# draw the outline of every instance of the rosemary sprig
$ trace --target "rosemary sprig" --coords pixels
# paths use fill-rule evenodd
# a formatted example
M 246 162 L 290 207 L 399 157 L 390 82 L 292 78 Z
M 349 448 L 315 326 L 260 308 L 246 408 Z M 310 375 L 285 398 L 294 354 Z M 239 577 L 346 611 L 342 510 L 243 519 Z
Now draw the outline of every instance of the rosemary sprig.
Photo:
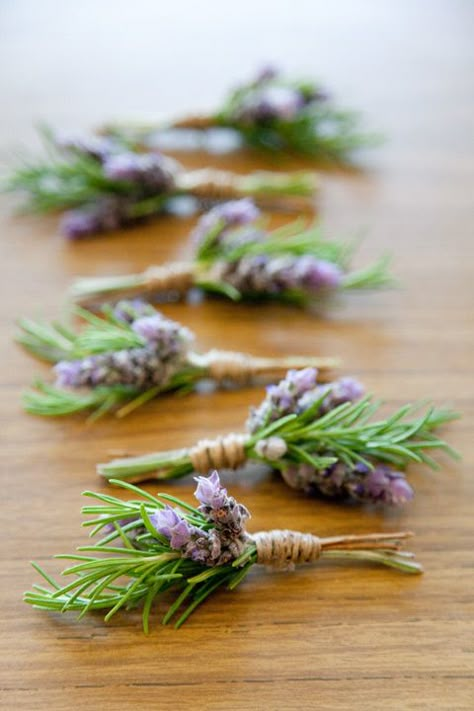
M 141 274 L 111 277 L 78 279 L 74 282 L 70 292 L 73 299 L 82 304 L 95 304 L 102 300 L 146 294 L 153 298 L 169 291 L 174 295 L 182 295 L 195 286 L 208 293 L 217 293 L 233 300 L 281 301 L 298 305 L 326 304 L 337 294 L 348 290 L 381 288 L 394 284 L 389 268 L 390 259 L 386 254 L 373 264 L 359 270 L 351 270 L 350 265 L 358 240 L 330 240 L 324 237 L 319 225 L 309 223 L 301 218 L 273 231 L 267 230 L 258 210 L 250 200 L 233 201 L 213 209 L 201 218 L 191 236 L 195 249 L 193 261 L 167 264 L 157 267 L 150 267 Z
M 245 522 L 249 515 L 248 511 L 227 494 L 215 472 L 210 479 L 199 478 L 196 493 L 200 506 L 196 508 L 174 497 L 162 494 L 155 496 L 128 483 L 114 482 L 140 498 L 128 502 L 106 494 L 87 491 L 83 493 L 95 502 L 83 507 L 83 514 L 90 517 L 82 525 L 92 528 L 91 537 L 101 536 L 96 543 L 79 547 L 76 554 L 58 555 L 58 559 L 71 561 L 61 574 L 69 580 L 63 584 L 57 582 L 37 564 L 32 565 L 47 584 L 35 584 L 24 596 L 25 602 L 36 608 L 53 612 L 79 612 L 79 620 L 90 611 L 106 610 L 105 621 L 109 621 L 117 612 L 141 607 L 143 631 L 148 634 L 154 602 L 166 592 L 175 595 L 161 621 L 165 625 L 173 621 L 176 628 L 180 627 L 196 609 L 219 588 L 224 587 L 233 590 L 242 582 L 255 564 L 288 565 L 287 552 L 291 550 L 291 564 L 298 564 L 323 557 L 374 562 L 409 573 L 421 573 L 421 566 L 412 560 L 411 554 L 400 552 L 400 544 L 409 534 L 374 534 L 359 536 L 343 536 L 324 539 L 287 531 L 274 531 L 252 537 L 245 531 Z M 272 554 L 268 558 L 268 541 Z M 299 548 L 304 547 L 304 558 Z
M 49 129 L 43 135 L 46 157 L 38 161 L 24 160 L 2 187 L 7 191 L 22 192 L 26 197 L 26 210 L 42 213 L 68 210 L 61 223 L 61 230 L 68 238 L 75 239 L 128 226 L 171 209 L 173 199 L 184 195 L 194 197 L 199 206 L 232 198 L 251 196 L 264 205 L 291 210 L 312 208 L 312 200 L 317 186 L 314 174 L 305 170 L 289 173 L 262 172 L 241 176 L 230 172 L 207 169 L 187 171 L 175 161 L 155 151 L 145 153 L 125 150 L 121 142 L 95 138 L 58 141 Z
M 323 377 L 339 363 L 333 358 L 304 357 L 260 358 L 245 354 L 214 350 L 202 354 L 191 349 L 194 337 L 190 331 L 177 323 L 165 318 L 146 302 L 121 302 L 114 308 L 104 306 L 100 317 L 80 308 L 75 309 L 74 314 L 82 319 L 86 326 L 77 331 L 58 323 L 44 324 L 25 319 L 19 320 L 20 332 L 17 341 L 33 355 L 55 364 L 56 386 L 37 380 L 33 389 L 23 394 L 23 406 L 28 413 L 44 416 L 60 416 L 91 410 L 91 421 L 113 410 L 121 418 L 158 396 L 168 392 L 185 394 L 193 390 L 202 378 L 209 378 L 219 384 L 251 382 L 259 377 L 270 378 L 288 368 L 311 364 L 319 367 Z
M 267 153 L 285 153 L 298 154 L 325 162 L 349 163 L 356 149 L 377 145 L 381 140 L 380 136 L 365 132 L 360 128 L 361 116 L 355 112 L 340 109 L 315 82 L 286 78 L 273 69 L 265 69 L 254 79 L 232 91 L 216 111 L 209 115 L 186 116 L 164 125 L 144 125 L 117 123 L 108 126 L 102 131 L 125 145 L 134 147 L 141 146 L 160 145 L 161 133 L 185 129 L 203 133 L 218 128 L 231 129 L 237 133 L 243 143 Z M 199 149 L 206 149 L 206 141 L 199 141 Z

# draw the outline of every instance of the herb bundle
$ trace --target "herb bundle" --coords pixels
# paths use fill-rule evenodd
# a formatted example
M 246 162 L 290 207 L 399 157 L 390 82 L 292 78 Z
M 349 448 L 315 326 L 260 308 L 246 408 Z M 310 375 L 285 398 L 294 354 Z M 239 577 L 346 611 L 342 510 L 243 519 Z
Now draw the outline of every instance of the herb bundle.
M 116 482 L 142 499 L 124 501 L 109 495 L 87 491 L 84 495 L 101 502 L 83 507 L 83 514 L 93 517 L 82 524 L 92 528 L 91 536 L 103 535 L 97 543 L 80 547 L 77 554 L 55 556 L 73 562 L 62 573 L 73 580 L 61 586 L 37 564 L 32 564 L 49 586 L 35 584 L 23 599 L 36 608 L 59 612 L 78 611 L 80 618 L 91 611 L 106 610 L 106 622 L 118 611 L 142 607 L 143 630 L 148 633 L 153 603 L 162 593 L 173 592 L 175 597 L 162 620 L 164 625 L 173 620 L 176 628 L 180 627 L 194 610 L 219 588 L 235 589 L 255 565 L 287 569 L 306 563 L 314 563 L 320 558 L 377 563 L 408 573 L 421 573 L 422 569 L 411 554 L 400 550 L 402 541 L 412 534 L 406 533 L 354 535 L 323 538 L 292 531 L 278 530 L 249 534 L 245 528 L 250 512 L 222 488 L 217 471 L 208 478 L 198 477 L 195 495 L 199 503 L 197 508 L 166 494 L 155 496 L 128 483 Z
M 324 160 L 347 162 L 355 149 L 379 143 L 379 138 L 361 131 L 359 115 L 354 112 L 338 108 L 323 89 L 314 82 L 295 79 L 287 79 L 271 66 L 261 70 L 255 78 L 230 93 L 222 105 L 214 114 L 190 116 L 171 122 L 165 126 L 113 124 L 104 129 L 103 133 L 132 146 L 156 146 L 173 137 L 174 132 L 184 129 L 198 135 L 216 129 L 230 129 L 237 133 L 244 144 L 269 152 L 287 152 Z M 206 149 L 206 141 L 202 141 L 200 147 Z
M 202 205 L 250 195 L 263 206 L 292 210 L 312 209 L 312 202 L 316 189 L 316 178 L 313 172 L 299 171 L 290 173 L 261 171 L 243 175 L 209 168 L 187 171 L 175 160 L 156 151 L 143 153 L 126 149 L 116 140 L 99 137 L 57 140 L 48 132 L 44 133 L 48 156 L 42 161 L 27 161 L 12 174 L 5 187 L 10 191 L 19 191 L 27 195 L 27 208 L 35 212 L 45 213 L 66 210 L 60 225 L 61 232 L 70 239 L 79 239 L 129 226 L 172 208 L 174 197 L 192 196 Z
M 263 463 L 279 473 L 289 486 L 309 494 L 319 494 L 333 499 L 399 505 L 411 500 L 414 492 L 402 472 L 410 462 L 423 463 L 435 469 L 436 463 L 429 454 L 432 450 L 441 450 L 456 458 L 457 453 L 433 433 L 437 428 L 458 416 L 452 411 L 428 407 L 423 414 L 414 415 L 421 405 L 405 405 L 387 419 L 373 419 L 380 406 L 370 395 L 364 396 L 361 384 L 352 378 L 342 378 L 326 385 L 318 384 L 316 369 L 307 368 L 299 371 L 290 371 L 279 384 L 268 386 L 266 396 L 260 406 L 251 410 L 244 434 L 232 434 L 212 440 L 206 439 L 189 448 L 120 459 L 98 465 L 98 473 L 108 479 L 140 481 L 151 478 L 166 479 L 182 477 L 194 471 L 205 475 L 213 468 L 239 468 L 250 460 Z
M 182 295 L 195 286 L 206 292 L 220 294 L 234 300 L 276 300 L 301 306 L 325 302 L 334 295 L 347 290 L 376 289 L 391 283 L 387 256 L 361 270 L 348 271 L 355 244 L 326 240 L 316 225 L 308 226 L 299 220 L 273 231 L 265 229 L 259 210 L 251 200 L 247 198 L 218 205 L 201 217 L 191 236 L 194 247 L 194 261 L 152 266 L 142 273 L 115 277 L 79 278 L 72 286 L 71 295 L 78 303 L 91 304 L 105 300 L 147 294 L 151 297 L 163 294 Z
M 337 361 L 331 358 L 303 357 L 263 358 L 240 353 L 214 349 L 206 353 L 198 353 L 192 349 L 194 336 L 190 330 L 165 317 L 148 304 L 137 300 L 120 302 L 113 308 L 104 306 L 101 318 L 81 309 L 76 310 L 87 324 L 78 334 L 58 323 L 50 325 L 37 323 L 27 319 L 20 320 L 21 333 L 17 340 L 34 355 L 55 364 L 56 386 L 37 381 L 36 390 L 25 393 L 23 400 L 25 409 L 32 414 L 51 416 L 67 415 L 85 410 L 93 410 L 92 420 L 112 410 L 119 416 L 124 416 L 162 393 L 173 391 L 183 394 L 192 390 L 202 379 L 210 379 L 220 385 L 229 383 L 240 385 L 251 382 L 258 376 L 273 377 L 292 367 L 315 364 L 326 376 L 329 369 L 336 367 Z

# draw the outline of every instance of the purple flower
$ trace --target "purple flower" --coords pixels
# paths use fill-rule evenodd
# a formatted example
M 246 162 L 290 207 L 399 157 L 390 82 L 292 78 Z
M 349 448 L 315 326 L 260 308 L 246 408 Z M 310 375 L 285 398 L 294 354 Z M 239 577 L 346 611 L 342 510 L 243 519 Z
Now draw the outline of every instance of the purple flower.
M 191 234 L 191 240 L 198 247 L 210 233 L 216 231 L 213 242 L 213 244 L 219 243 L 226 232 L 229 228 L 242 226 L 254 222 L 260 215 L 260 211 L 249 197 L 243 199 L 231 201 L 217 205 L 200 218 L 194 230 Z
M 320 260 L 310 255 L 298 256 L 284 255 L 273 257 L 266 255 L 245 256 L 235 261 L 217 260 L 212 267 L 211 275 L 213 280 L 228 283 L 243 294 L 252 295 L 278 295 L 287 291 L 298 292 L 308 296 L 322 294 L 340 287 L 342 279 L 342 272 L 338 266 L 324 260 Z
M 351 468 L 341 462 L 337 462 L 324 470 L 317 470 L 312 465 L 305 463 L 290 463 L 281 472 L 284 480 L 292 488 L 302 490 L 308 493 L 319 493 L 330 498 L 343 499 L 351 499 L 359 502 L 378 503 L 389 505 L 400 505 L 413 499 L 413 491 L 402 473 L 391 469 L 387 465 L 378 464 L 372 469 L 363 463 L 359 463 Z
M 327 393 L 319 408 L 318 415 L 321 416 L 343 403 L 356 401 L 363 395 L 364 389 L 361 383 L 355 379 L 350 377 L 344 377 L 325 385 L 319 385 L 312 390 L 305 393 L 298 402 L 296 411 L 299 413 L 307 410 L 326 393 Z
M 121 322 L 130 324 L 135 321 L 144 316 L 149 316 L 157 314 L 155 310 L 149 303 L 142 300 L 143 299 L 135 298 L 137 299 L 126 300 L 122 300 L 113 306 L 113 314 L 114 318 Z
M 267 386 L 267 394 L 260 407 L 251 409 L 251 413 L 246 425 L 249 432 L 254 433 L 259 429 L 284 416 L 297 412 L 300 399 L 307 393 L 313 391 L 316 385 L 317 370 L 313 368 L 307 368 L 300 370 L 289 370 L 285 378 L 276 385 Z
M 130 223 L 130 219 L 127 213 L 128 207 L 128 202 L 117 197 L 105 197 L 99 199 L 92 205 L 69 211 L 64 214 L 60 223 L 60 232 L 69 239 L 74 240 L 84 238 L 96 233 L 112 231 L 117 229 L 122 226 Z
M 139 335 L 150 344 L 154 345 L 162 358 L 168 358 L 172 355 L 179 354 L 183 356 L 188 350 L 195 337 L 190 330 L 156 312 L 154 314 L 141 317 L 135 320 L 132 324 L 133 331 Z
M 274 65 L 268 64 L 260 68 L 254 80 L 254 84 L 256 85 L 269 82 L 277 78 L 279 71 Z
M 114 181 L 125 181 L 133 184 L 137 187 L 143 189 L 148 193 L 164 192 L 170 190 L 173 185 L 176 168 L 175 162 L 158 153 L 143 153 L 123 152 L 108 156 L 103 163 L 103 169 L 106 177 Z
M 106 137 L 90 136 L 86 135 L 82 136 L 73 136 L 65 134 L 57 134 L 55 138 L 55 144 L 61 150 L 70 152 L 92 158 L 100 162 L 102 162 L 117 149 L 117 144 L 113 139 Z
M 198 484 L 194 494 L 197 500 L 203 505 L 208 506 L 214 509 L 219 509 L 223 507 L 227 500 L 227 490 L 221 486 L 219 475 L 217 471 L 213 471 L 209 477 L 205 477 L 199 476 L 194 478 Z
M 168 506 L 166 508 L 158 510 L 149 516 L 151 522 L 158 532 L 170 540 L 170 546 L 174 549 L 182 549 L 190 540 L 193 529 L 183 517 L 174 509 Z
M 318 291 L 324 289 L 336 289 L 341 285 L 342 273 L 338 266 L 325 260 L 317 259 L 309 254 L 300 258 L 294 271 L 295 288 L 298 288 L 300 284 L 311 291 Z

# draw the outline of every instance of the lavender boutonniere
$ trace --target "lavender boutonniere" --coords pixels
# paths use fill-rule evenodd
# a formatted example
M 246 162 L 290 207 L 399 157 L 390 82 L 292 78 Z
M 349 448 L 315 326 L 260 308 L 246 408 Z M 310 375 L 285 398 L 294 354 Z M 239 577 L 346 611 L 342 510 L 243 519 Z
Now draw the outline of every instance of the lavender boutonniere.
M 162 620 L 163 625 L 175 620 L 175 627 L 180 627 L 194 610 L 219 588 L 235 589 L 256 564 L 284 570 L 323 559 L 332 559 L 377 563 L 408 573 L 422 573 L 421 566 L 413 560 L 413 555 L 400 550 L 402 541 L 411 535 L 406 532 L 340 536 L 320 538 L 311 534 L 285 530 L 276 530 L 250 534 L 245 527 L 250 514 L 246 507 L 236 501 L 221 485 L 218 474 L 214 472 L 208 479 L 198 477 L 195 495 L 200 505 L 195 508 L 174 497 L 163 494 L 155 496 L 128 483 L 116 482 L 142 499 L 126 501 L 101 493 L 85 492 L 86 496 L 101 502 L 83 507 L 83 513 L 92 517 L 83 523 L 92 529 L 91 536 L 103 535 L 97 543 L 80 547 L 77 554 L 57 556 L 73 562 L 63 572 L 71 581 L 61 586 L 37 564 L 32 564 L 49 586 L 35 584 L 25 595 L 25 602 L 37 608 L 55 612 L 78 611 L 80 619 L 88 612 L 99 610 L 106 611 L 106 622 L 119 610 L 141 607 L 144 632 L 148 633 L 153 603 L 164 593 L 174 594 L 174 598 Z
M 194 471 L 205 474 L 214 468 L 239 468 L 248 461 L 262 462 L 279 473 L 289 486 L 309 494 L 316 493 L 330 498 L 393 505 L 400 505 L 412 499 L 413 492 L 403 473 L 410 462 L 423 463 L 435 469 L 436 463 L 429 454 L 432 450 L 441 450 L 456 458 L 457 453 L 433 433 L 437 428 L 458 416 L 452 411 L 428 407 L 423 414 L 414 415 L 421 405 L 406 405 L 387 418 L 373 418 L 380 406 L 370 395 L 364 397 L 362 385 L 352 378 L 342 378 L 326 385 L 318 384 L 315 369 L 309 368 L 299 371 L 290 371 L 280 384 L 268 386 L 266 396 L 260 406 L 252 409 L 244 433 L 203 440 L 192 447 L 170 452 L 157 452 L 143 456 L 118 459 L 98 466 L 98 473 L 106 478 L 137 481 L 151 478 L 164 479 L 184 476 Z
M 219 129 L 231 130 L 240 137 L 241 143 L 269 152 L 287 152 L 329 161 L 348 162 L 356 149 L 377 144 L 381 138 L 360 130 L 360 117 L 356 112 L 339 109 L 324 89 L 314 82 L 287 78 L 273 67 L 266 67 L 259 72 L 255 78 L 230 92 L 223 104 L 215 113 L 208 115 L 190 115 L 161 126 L 117 123 L 104 128 L 102 132 L 129 145 L 142 146 L 172 145 L 180 148 L 179 134 L 185 129 L 191 138 L 196 138 L 200 149 L 215 146 L 217 141 L 206 142 L 206 137 L 219 136 Z
M 27 319 L 20 320 L 21 333 L 17 340 L 34 355 L 55 364 L 56 385 L 50 385 L 37 380 L 35 390 L 25 393 L 23 400 L 25 409 L 32 414 L 52 416 L 66 415 L 85 410 L 93 410 L 92 419 L 115 409 L 118 416 L 123 416 L 162 393 L 176 391 L 183 394 L 190 391 L 202 380 L 210 379 L 218 385 L 243 385 L 261 377 L 270 378 L 282 375 L 289 367 L 316 366 L 327 376 L 330 369 L 337 367 L 338 361 L 334 358 L 300 357 L 267 358 L 214 349 L 202 354 L 194 350 L 194 334 L 180 324 L 165 317 L 148 304 L 140 301 L 121 301 L 114 308 L 104 307 L 101 318 L 82 309 L 76 310 L 86 323 L 86 327 L 77 333 L 59 324 L 40 324 Z
M 351 271 L 350 263 L 354 248 L 353 244 L 324 239 L 319 228 L 299 220 L 274 231 L 265 229 L 259 210 L 249 198 L 218 205 L 201 217 L 190 238 L 194 248 L 194 259 L 189 262 L 171 263 L 160 266 L 151 266 L 144 273 L 113 277 L 81 278 L 74 283 L 70 295 L 79 303 L 92 304 L 105 300 L 146 294 L 153 298 L 168 293 L 182 295 L 195 286 L 206 292 L 221 294 L 231 299 L 275 300 L 301 305 L 324 303 L 336 294 L 349 290 L 380 288 L 391 283 L 386 256 L 364 269 Z
M 70 239 L 79 239 L 129 226 L 172 208 L 172 199 L 184 196 L 195 198 L 199 206 L 250 195 L 263 206 L 289 210 L 312 210 L 317 183 L 314 172 L 298 171 L 290 173 L 262 171 L 241 175 L 227 171 L 208 168 L 196 170 L 187 170 L 173 159 L 158 152 L 137 152 L 127 149 L 114 139 L 96 137 L 80 139 L 56 140 L 50 132 L 44 132 L 44 139 L 47 145 L 47 158 L 37 162 L 27 161 L 15 171 L 5 185 L 5 190 L 21 192 L 27 196 L 27 207 L 34 212 L 46 213 L 66 210 L 60 225 L 61 232 Z

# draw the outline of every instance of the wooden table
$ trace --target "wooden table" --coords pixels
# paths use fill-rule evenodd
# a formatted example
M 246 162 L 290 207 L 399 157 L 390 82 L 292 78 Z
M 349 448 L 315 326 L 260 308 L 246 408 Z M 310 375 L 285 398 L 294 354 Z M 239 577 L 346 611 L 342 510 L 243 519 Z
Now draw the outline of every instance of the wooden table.
M 186 238 L 193 221 L 167 218 L 136 230 L 78 244 L 67 244 L 56 234 L 56 218 L 12 217 L 13 198 L 1 199 L 3 289 L 1 331 L 4 346 L 1 408 L 3 483 L 2 681 L 4 709 L 202 709 L 471 709 L 474 705 L 473 673 L 472 524 L 473 467 L 472 330 L 473 285 L 472 196 L 472 5 L 468 2 L 341 2 L 285 3 L 147 2 L 23 2 L 2 5 L 0 148 L 3 164 L 19 146 L 34 146 L 32 123 L 40 119 L 65 129 L 81 129 L 113 117 L 211 107 L 231 83 L 249 75 L 262 60 L 273 59 L 289 70 L 320 76 L 348 105 L 359 106 L 372 127 L 382 129 L 390 140 L 370 155 L 363 175 L 324 173 L 319 206 L 327 233 L 339 235 L 365 230 L 359 264 L 387 250 L 394 254 L 393 267 L 401 289 L 346 298 L 343 306 L 320 321 L 293 309 L 274 306 L 254 308 L 210 300 L 200 306 L 170 305 L 164 310 L 196 331 L 200 345 L 251 350 L 259 354 L 341 354 L 346 368 L 392 406 L 422 397 L 462 410 L 463 420 L 446 428 L 445 435 L 464 455 L 463 465 L 440 458 L 442 469 L 433 474 L 411 466 L 410 478 L 417 491 L 416 500 L 402 511 L 370 510 L 305 499 L 266 474 L 258 481 L 232 476 L 224 480 L 253 512 L 252 528 L 297 527 L 322 533 L 407 529 L 417 531 L 413 547 L 426 569 L 425 576 L 411 577 L 376 568 L 323 565 L 287 575 L 256 571 L 236 593 L 218 593 L 178 632 L 155 623 L 148 638 L 141 633 L 138 615 L 119 615 L 107 626 L 94 616 L 81 622 L 36 611 L 21 603 L 22 592 L 36 579 L 28 560 L 45 561 L 84 542 L 79 513 L 82 490 L 99 486 L 93 467 L 111 449 L 124 448 L 134 452 L 184 445 L 202 437 L 241 428 L 250 404 L 259 402 L 260 389 L 157 401 L 121 422 L 106 418 L 89 428 L 81 418 L 50 421 L 27 416 L 20 409 L 19 394 L 36 374 L 48 375 L 46 367 L 33 361 L 11 342 L 17 316 L 59 317 L 65 288 L 76 274 L 124 273 L 188 253 Z M 266 166 L 259 157 L 244 154 L 208 159 L 239 171 Z M 159 487 L 192 500 L 191 481 Z M 199 165 L 202 155 L 187 157 L 188 165 Z

